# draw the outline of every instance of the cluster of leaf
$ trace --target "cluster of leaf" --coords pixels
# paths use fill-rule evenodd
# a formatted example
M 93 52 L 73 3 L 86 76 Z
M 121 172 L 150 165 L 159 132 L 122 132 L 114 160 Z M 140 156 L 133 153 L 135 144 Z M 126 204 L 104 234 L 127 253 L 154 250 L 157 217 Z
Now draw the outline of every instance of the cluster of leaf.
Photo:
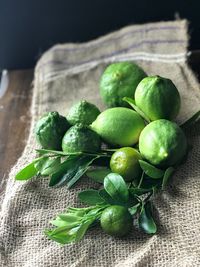
M 45 233 L 50 239 L 62 244 L 79 241 L 84 235 L 89 228 L 99 221 L 103 210 L 109 206 L 114 205 L 120 205 L 126 207 L 132 216 L 137 216 L 139 226 L 145 233 L 152 234 L 156 232 L 157 228 L 152 215 L 152 206 L 150 199 L 159 188 L 164 188 L 168 180 L 171 176 L 174 170 L 171 166 L 164 171 L 155 167 L 147 162 L 140 160 L 140 165 L 143 171 L 141 178 L 137 186 L 134 186 L 132 183 L 126 184 L 123 178 L 119 174 L 113 173 L 107 168 L 101 168 L 90 170 L 85 173 L 95 181 L 103 184 L 103 188 L 98 190 L 91 189 L 82 191 L 78 195 L 79 199 L 84 203 L 91 206 L 87 208 L 69 208 L 65 213 L 58 215 L 56 219 L 50 222 L 58 228 L 51 230 L 46 230 Z
M 104 152 L 96 154 L 80 152 L 74 153 L 67 153 L 60 151 L 49 150 L 43 149 L 38 149 L 37 152 L 41 155 L 35 159 L 16 174 L 15 179 L 18 180 L 27 180 L 35 176 L 50 176 L 49 186 L 61 186 L 65 185 L 69 188 L 77 182 L 89 168 L 92 164 L 96 160 L 103 157 L 110 157 L 109 154 Z

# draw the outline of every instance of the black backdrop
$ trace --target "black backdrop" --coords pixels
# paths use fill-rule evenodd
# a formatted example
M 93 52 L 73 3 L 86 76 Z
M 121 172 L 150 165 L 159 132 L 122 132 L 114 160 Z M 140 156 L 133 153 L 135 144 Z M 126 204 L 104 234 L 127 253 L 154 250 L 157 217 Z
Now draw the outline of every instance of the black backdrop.
M 173 20 L 177 12 L 181 18 L 187 18 L 190 22 L 191 44 L 190 49 L 196 49 L 200 48 L 200 1 L 188 0 L 130 0 L 34 0 L 0 0 L 0 70 L 4 68 L 12 69 L 33 67 L 40 54 L 55 43 L 72 42 L 81 42 L 89 40 L 106 33 L 132 23 L 140 23 L 163 20 Z

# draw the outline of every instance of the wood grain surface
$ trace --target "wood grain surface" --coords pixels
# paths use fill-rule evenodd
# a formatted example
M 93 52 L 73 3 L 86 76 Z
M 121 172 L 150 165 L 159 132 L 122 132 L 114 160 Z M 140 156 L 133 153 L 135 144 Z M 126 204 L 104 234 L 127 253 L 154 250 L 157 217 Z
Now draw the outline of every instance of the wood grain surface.
M 8 173 L 10 169 L 15 163 L 22 153 L 25 146 L 28 135 L 29 128 L 30 124 L 30 108 L 32 93 L 32 88 L 31 84 L 33 77 L 33 70 L 20 70 L 16 71 L 9 71 L 9 86 L 4 96 L 0 100 L 0 182 Z M 198 78 L 200 75 L 200 50 L 191 53 L 190 57 L 188 62 L 194 71 Z M 1 193 L 2 188 L 0 188 Z
M 1 99 L 0 97 L 0 181 L 7 175 L 10 169 L 14 164 L 22 153 L 25 146 L 28 135 L 29 128 L 30 122 L 30 108 L 32 93 L 32 89 L 31 84 L 33 77 L 33 70 L 20 70 L 18 71 L 10 71 L 8 75 L 9 79 L 9 85 L 5 93 Z M 0 188 L 1 193 L 2 188 Z

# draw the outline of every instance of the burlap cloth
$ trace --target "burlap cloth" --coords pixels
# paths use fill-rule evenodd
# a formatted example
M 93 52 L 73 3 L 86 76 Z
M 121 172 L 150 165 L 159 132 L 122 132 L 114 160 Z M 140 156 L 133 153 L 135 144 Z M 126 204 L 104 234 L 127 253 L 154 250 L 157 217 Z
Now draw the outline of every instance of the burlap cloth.
M 182 102 L 182 107 L 178 121 L 184 121 L 199 109 L 200 99 L 199 85 L 193 74 L 186 64 L 188 39 L 187 32 L 187 21 L 180 21 L 164 22 L 130 26 L 88 43 L 56 45 L 44 54 L 36 66 L 35 73 L 32 109 L 32 121 L 29 138 L 23 154 L 11 171 L 7 180 L 7 184 L 0 212 L 0 265 L 8 267 L 48 267 L 64 267 L 68 266 L 72 267 L 99 266 L 103 267 L 152 266 L 159 267 L 163 266 L 176 267 L 200 266 L 200 203 L 199 124 L 189 130 L 187 135 L 193 145 L 193 149 L 189 156 L 187 163 L 179 168 L 168 191 L 159 195 L 154 202 L 156 219 L 159 225 L 159 230 L 156 235 L 148 236 L 135 229 L 127 238 L 118 239 L 105 235 L 98 227 L 90 231 L 80 243 L 61 246 L 47 239 L 43 233 L 44 229 L 49 227 L 49 220 L 68 206 L 80 206 L 77 197 L 77 191 L 82 189 L 97 186 L 85 177 L 70 191 L 65 188 L 48 188 L 48 178 L 41 178 L 26 182 L 16 182 L 13 177 L 17 171 L 34 158 L 34 149 L 36 145 L 33 134 L 33 127 L 36 121 L 44 112 L 56 110 L 65 115 L 72 104 L 80 99 L 86 99 L 96 104 L 102 109 L 104 108 L 99 95 L 98 83 L 100 75 L 107 64 L 116 61 L 136 61 L 149 74 L 158 74 L 172 79 L 180 91 Z

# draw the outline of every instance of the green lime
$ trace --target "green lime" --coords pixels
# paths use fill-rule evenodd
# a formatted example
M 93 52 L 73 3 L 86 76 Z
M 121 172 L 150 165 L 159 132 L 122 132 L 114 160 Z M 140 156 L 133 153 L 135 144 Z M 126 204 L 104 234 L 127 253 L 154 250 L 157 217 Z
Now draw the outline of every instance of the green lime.
M 102 98 L 104 103 L 109 107 L 122 106 L 128 106 L 127 103 L 122 100 L 123 97 L 129 97 L 133 98 L 134 96 L 135 90 L 139 82 L 145 77 L 146 77 L 146 73 L 137 65 L 133 63 L 129 62 L 117 62 L 119 63 L 114 63 L 108 66 L 105 70 L 100 80 L 100 94 Z
M 180 127 L 176 123 L 163 119 L 161 119 L 156 121 L 152 122 L 145 127 L 141 133 L 139 140 L 139 148 L 141 155 L 151 163 L 155 165 L 166 166 L 172 166 L 178 164 L 182 160 L 186 153 L 187 149 L 187 142 L 186 137 L 184 133 Z
M 70 126 L 66 118 L 62 116 L 57 112 L 50 112 L 48 113 L 47 113 L 41 118 L 37 122 L 34 130 L 35 130 L 36 139 L 41 146 L 46 149 L 62 150 L 61 149 L 61 145 L 63 136 Z
M 135 180 L 136 182 L 140 177 L 142 172 L 139 164 L 139 160 L 142 159 L 142 158 L 139 152 L 135 149 L 131 147 L 124 147 L 119 149 L 115 152 L 113 154 L 110 161 L 110 167 L 112 171 L 112 172 L 120 174 L 124 179 L 127 182 Z
M 80 101 L 74 105 L 73 105 L 69 111 L 67 118 L 68 122 L 72 125 L 79 124 L 77 123 L 81 123 L 84 125 L 90 125 L 96 118 L 100 113 L 99 109 L 93 104 L 86 101 L 86 100 L 82 100 Z
M 99 150 L 101 146 L 101 142 L 100 138 L 96 133 L 84 126 L 80 124 L 76 124 L 76 125 L 71 127 L 65 134 L 62 141 L 62 150 L 67 153 L 82 152 L 95 152 Z
M 100 220 L 101 226 L 105 233 L 110 234 L 108 235 L 116 236 L 120 237 L 125 235 L 129 233 L 131 230 L 133 226 L 133 221 L 132 217 L 127 208 L 126 208 L 122 206 L 114 205 L 105 209 L 102 213 Z
M 138 142 L 140 133 L 145 126 L 144 122 L 140 115 L 134 111 L 130 109 L 122 107 L 117 107 L 115 108 L 111 108 L 106 110 L 102 112 L 92 124 L 91 127 L 106 143 L 117 146 L 131 146 Z
M 179 93 L 176 87 L 170 79 L 165 78 L 158 76 L 150 76 L 143 79 L 138 85 L 135 92 L 135 102 L 138 107 L 146 114 L 148 118 L 152 121 L 160 119 L 164 119 L 173 120 L 177 116 L 180 109 L 180 104 L 181 102 Z

